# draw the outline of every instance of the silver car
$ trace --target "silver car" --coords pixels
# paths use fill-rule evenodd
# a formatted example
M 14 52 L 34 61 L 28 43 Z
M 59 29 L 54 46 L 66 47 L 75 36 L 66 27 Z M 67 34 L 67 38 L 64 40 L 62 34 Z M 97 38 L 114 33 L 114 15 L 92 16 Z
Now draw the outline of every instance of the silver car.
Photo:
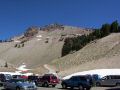
M 120 75 L 110 75 L 106 76 L 102 78 L 97 80 L 96 82 L 96 86 L 120 86 Z
M 23 79 L 12 79 L 4 83 L 4 87 L 5 89 L 18 90 L 37 90 L 37 88 L 34 82 L 30 82 Z

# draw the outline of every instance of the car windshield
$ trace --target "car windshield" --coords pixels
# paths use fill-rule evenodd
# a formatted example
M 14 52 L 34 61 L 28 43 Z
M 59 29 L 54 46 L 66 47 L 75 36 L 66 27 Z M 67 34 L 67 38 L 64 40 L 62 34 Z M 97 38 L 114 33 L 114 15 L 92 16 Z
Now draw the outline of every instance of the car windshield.
M 27 81 L 23 79 L 20 79 L 16 80 L 16 82 L 25 82 Z
M 27 82 L 27 80 L 23 79 L 11 79 L 11 82 Z
M 56 76 L 52 76 L 52 79 L 57 79 L 57 77 Z

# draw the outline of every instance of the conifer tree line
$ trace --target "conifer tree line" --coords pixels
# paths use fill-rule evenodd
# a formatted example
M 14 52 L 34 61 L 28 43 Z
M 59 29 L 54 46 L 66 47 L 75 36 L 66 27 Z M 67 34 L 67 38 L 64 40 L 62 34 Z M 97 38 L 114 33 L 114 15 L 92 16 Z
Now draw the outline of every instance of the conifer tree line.
M 103 26 L 99 29 L 94 29 L 93 32 L 88 35 L 84 35 L 76 37 L 66 38 L 64 42 L 64 44 L 62 50 L 62 56 L 64 56 L 72 52 L 80 50 L 82 48 L 87 44 L 92 41 L 96 39 L 99 39 L 104 37 L 110 34 L 111 33 L 119 33 L 120 31 L 120 27 L 118 21 L 117 20 L 115 21 L 110 24 L 106 23 L 102 25 Z

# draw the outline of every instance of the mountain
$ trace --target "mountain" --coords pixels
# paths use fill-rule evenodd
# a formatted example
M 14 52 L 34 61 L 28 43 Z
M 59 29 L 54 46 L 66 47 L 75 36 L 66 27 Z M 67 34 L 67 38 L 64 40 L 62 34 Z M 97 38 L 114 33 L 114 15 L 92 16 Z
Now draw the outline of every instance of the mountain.
M 8 42 L 4 42 L 0 43 L 0 61 L 3 62 L 7 62 L 11 65 L 15 67 L 17 67 L 23 63 L 25 63 L 26 64 L 28 68 L 35 68 L 39 69 L 40 66 L 42 69 L 44 64 L 48 64 L 54 60 L 60 58 L 61 58 L 61 53 L 64 42 L 64 39 L 68 37 L 74 37 L 79 36 L 85 34 L 87 35 L 88 34 L 92 32 L 92 30 L 90 29 L 81 28 L 68 26 L 65 26 L 57 24 L 51 24 L 43 27 L 29 27 L 21 36 L 17 36 L 11 39 L 12 40 Z
M 113 33 L 103 38 L 96 40 L 93 41 L 88 44 L 80 50 L 72 54 L 68 54 L 68 55 L 58 59 L 53 60 L 50 65 L 55 67 L 53 68 L 57 70 L 58 70 L 60 75 L 62 76 L 72 74 L 72 73 L 86 70 L 106 68 L 120 68 L 120 59 L 119 61 L 120 55 L 120 33 Z
M 3 67 L 5 71 L 12 71 L 16 70 L 14 68 L 19 66 L 24 63 L 27 65 L 27 68 L 31 68 L 32 72 L 41 74 L 47 72 L 49 72 L 48 69 L 52 71 L 57 71 L 59 75 L 63 76 L 74 73 L 75 72 L 87 70 L 96 69 L 115 68 L 120 68 L 120 60 L 119 62 L 120 54 L 120 33 L 112 33 L 109 35 L 100 39 L 97 39 L 89 43 L 84 47 L 78 51 L 69 54 L 63 57 L 61 57 L 62 47 L 63 49 L 64 40 L 69 37 L 75 37 L 83 35 L 87 35 L 92 32 L 92 29 L 80 28 L 55 24 L 51 24 L 43 27 L 29 27 L 21 36 L 17 36 L 13 38 L 9 41 L 0 43 L 0 64 L 1 66 L 0 71 L 2 71 Z M 4 66 L 7 61 L 9 67 L 10 68 L 6 69 L 2 66 Z

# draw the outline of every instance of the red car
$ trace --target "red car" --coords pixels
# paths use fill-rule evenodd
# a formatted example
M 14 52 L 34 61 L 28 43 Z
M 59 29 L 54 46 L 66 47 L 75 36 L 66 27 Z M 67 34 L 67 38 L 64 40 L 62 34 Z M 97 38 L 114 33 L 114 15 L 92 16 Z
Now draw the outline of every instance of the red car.
M 59 84 L 59 80 L 60 81 L 55 75 L 51 74 L 46 74 L 40 78 L 39 79 L 37 82 L 39 87 L 40 86 L 49 87 L 51 84 L 53 88 L 54 87 L 58 84 Z

